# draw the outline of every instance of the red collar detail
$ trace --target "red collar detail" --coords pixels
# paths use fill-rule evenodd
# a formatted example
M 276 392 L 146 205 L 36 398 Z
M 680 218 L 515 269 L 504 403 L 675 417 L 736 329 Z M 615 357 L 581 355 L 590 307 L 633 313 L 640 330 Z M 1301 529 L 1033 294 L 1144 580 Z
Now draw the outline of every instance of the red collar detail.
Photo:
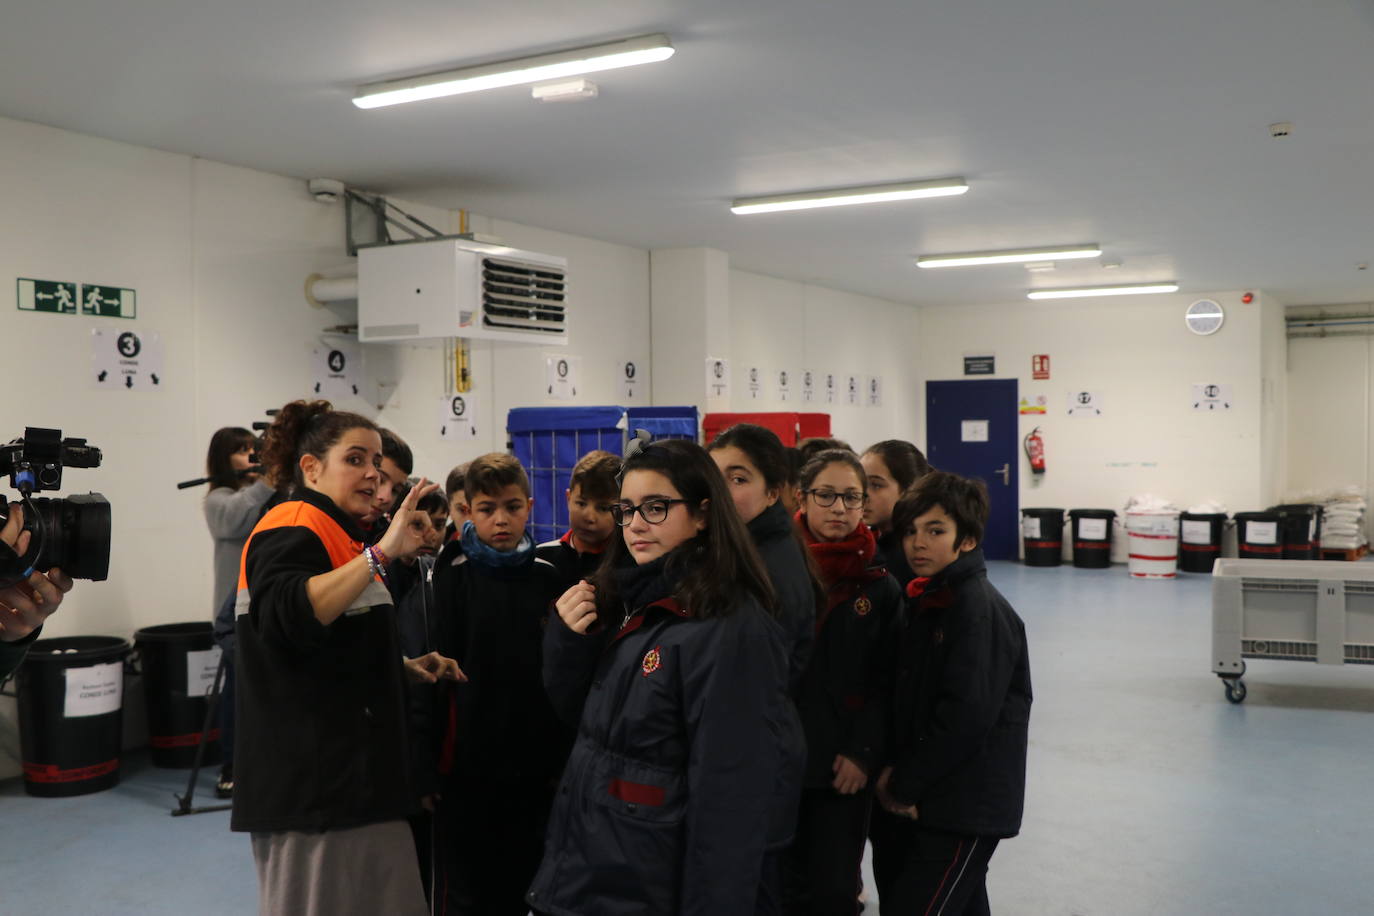
M 603 553 L 608 542 L 594 548 L 588 547 L 574 537 L 574 532 L 570 528 L 560 539 L 560 543 L 568 546 L 578 553 L 582 554 L 599 555 Z
M 690 612 L 686 609 L 674 598 L 669 597 L 649 604 L 631 616 L 614 636 L 612 642 L 616 641 L 641 627 L 645 621 L 650 608 L 661 608 L 685 620 L 691 617 Z
M 913 598 L 917 598 L 921 597 L 930 581 L 930 577 L 915 577 L 907 584 L 906 591 L 907 596 Z

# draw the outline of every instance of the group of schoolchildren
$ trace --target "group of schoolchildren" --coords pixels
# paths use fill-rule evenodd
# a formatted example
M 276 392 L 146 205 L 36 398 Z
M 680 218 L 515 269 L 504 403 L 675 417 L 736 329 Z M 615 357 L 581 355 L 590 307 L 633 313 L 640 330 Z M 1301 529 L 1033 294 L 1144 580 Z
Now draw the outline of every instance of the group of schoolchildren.
M 864 909 L 860 862 L 871 840 L 877 891 L 883 914 L 987 913 L 987 864 L 998 842 L 1020 831 L 1031 688 L 1024 629 L 1015 612 L 988 581 L 979 547 L 989 507 L 983 484 L 930 469 L 914 445 L 889 439 L 859 455 L 839 440 L 809 440 L 791 449 L 762 426 L 733 426 L 708 445 L 636 436 L 623 459 L 597 450 L 580 458 L 566 492 L 570 529 L 559 539 L 535 546 L 527 530 L 532 504 L 528 475 L 514 457 L 493 452 L 454 469 L 443 497 L 422 484 L 399 487 L 374 536 L 393 520 L 408 527 L 414 550 L 377 571 L 393 597 L 396 645 L 405 657 L 456 665 L 444 676 L 413 678 L 405 698 L 410 779 L 422 808 L 410 821 L 431 912 L 450 914 L 854 914 Z

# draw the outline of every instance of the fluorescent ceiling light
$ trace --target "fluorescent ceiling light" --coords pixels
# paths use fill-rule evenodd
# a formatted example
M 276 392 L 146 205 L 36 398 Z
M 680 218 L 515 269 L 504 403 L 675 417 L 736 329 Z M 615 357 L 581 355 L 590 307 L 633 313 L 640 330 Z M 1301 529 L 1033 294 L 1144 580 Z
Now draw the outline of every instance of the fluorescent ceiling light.
M 963 195 L 969 189 L 966 181 L 960 177 L 930 181 L 899 183 L 818 191 L 768 197 L 738 199 L 732 203 L 731 211 L 736 214 L 752 214 L 925 198 Z
M 676 51 L 665 34 L 653 34 L 615 42 L 440 72 L 360 86 L 353 100 L 356 107 L 367 109 L 443 97 L 488 89 L 538 82 L 666 60 Z
M 1027 298 L 1034 300 L 1074 298 L 1176 292 L 1179 288 L 1176 282 L 1166 282 L 1146 285 L 1130 285 L 1059 289 L 1032 290 L 1027 292 Z
M 918 256 L 916 265 L 921 268 L 935 268 L 1065 260 L 1099 257 L 1102 253 L 1100 245 L 1089 243 L 1078 245 L 1046 248 L 976 252 L 953 254 Z

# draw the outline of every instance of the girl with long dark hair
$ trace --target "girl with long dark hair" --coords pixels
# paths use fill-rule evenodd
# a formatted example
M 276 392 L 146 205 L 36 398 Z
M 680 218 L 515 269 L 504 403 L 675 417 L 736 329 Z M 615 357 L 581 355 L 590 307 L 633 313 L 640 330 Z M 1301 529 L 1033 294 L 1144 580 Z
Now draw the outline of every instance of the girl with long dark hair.
M 897 500 L 932 469 L 922 452 L 914 444 L 901 440 L 892 439 L 881 441 L 869 447 L 860 458 L 866 479 L 868 498 L 862 519 L 878 538 L 877 554 L 902 586 L 913 576 L 904 555 L 899 533 L 893 530 L 892 513 Z
M 650 442 L 646 433 L 629 447 L 613 516 L 621 529 L 594 580 L 576 585 L 561 597 L 546 632 L 544 676 L 550 698 L 563 717 L 578 723 L 578 737 L 562 778 L 546 837 L 545 855 L 526 900 L 536 912 L 561 916 L 589 913 L 754 914 L 767 851 L 767 825 L 780 822 L 777 776 L 787 750 L 780 740 L 788 714 L 787 657 L 778 634 L 774 590 L 715 464 L 700 446 L 684 440 Z

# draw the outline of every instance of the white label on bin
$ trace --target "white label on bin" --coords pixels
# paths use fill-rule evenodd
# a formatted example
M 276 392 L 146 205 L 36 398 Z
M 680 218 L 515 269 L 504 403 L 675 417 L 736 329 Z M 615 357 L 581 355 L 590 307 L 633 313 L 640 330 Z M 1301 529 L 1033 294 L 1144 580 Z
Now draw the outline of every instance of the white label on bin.
M 66 691 L 64 707 L 64 718 L 74 718 L 101 715 L 119 710 L 122 702 L 123 674 L 123 663 L 118 661 L 84 668 L 66 669 Z
M 1089 540 L 1107 540 L 1108 523 L 1107 519 L 1080 518 L 1078 522 L 1080 539 Z
M 1041 538 L 1041 520 L 1037 517 L 1027 516 L 1023 518 L 1023 533 L 1025 538 L 1035 540 Z
M 1260 545 L 1278 545 L 1278 522 L 1251 522 L 1246 523 L 1246 543 Z
M 188 652 L 186 656 L 187 664 L 187 697 L 207 696 L 212 688 L 220 661 L 221 651 L 218 646 L 209 650 Z
M 1158 513 L 1130 513 L 1127 518 L 1127 531 L 1140 535 L 1159 536 L 1167 537 L 1169 536 L 1178 537 L 1178 516 L 1174 514 Z
M 1211 534 L 1212 526 L 1211 522 L 1183 520 L 1181 524 L 1182 532 L 1182 539 L 1185 544 L 1200 545 L 1211 545 Z

